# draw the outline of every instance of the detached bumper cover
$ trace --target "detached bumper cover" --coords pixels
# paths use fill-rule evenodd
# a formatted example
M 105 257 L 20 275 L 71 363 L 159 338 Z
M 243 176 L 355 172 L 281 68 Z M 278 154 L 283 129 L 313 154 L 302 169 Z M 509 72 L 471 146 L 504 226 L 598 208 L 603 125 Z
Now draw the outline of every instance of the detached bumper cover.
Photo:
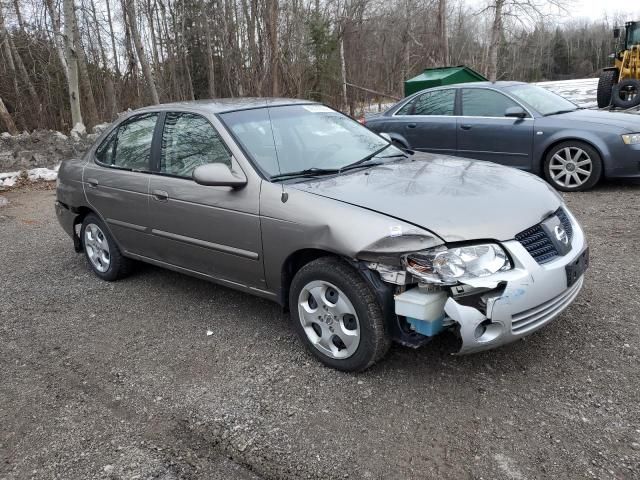
M 565 255 L 543 264 L 538 264 L 517 240 L 502 243 L 503 247 L 510 252 L 515 268 L 470 283 L 472 287 L 494 288 L 501 284 L 507 284 L 502 292 L 487 298 L 486 314 L 475 308 L 459 304 L 454 298 L 449 298 L 445 305 L 445 312 L 450 319 L 459 324 L 462 346 L 458 353 L 465 354 L 491 349 L 520 339 L 543 327 L 557 316 L 571 304 L 581 289 L 584 280 L 581 275 L 572 285 L 568 286 L 567 265 L 572 264 L 586 250 L 586 241 L 582 230 L 574 217 L 569 214 L 574 233 L 570 252 Z

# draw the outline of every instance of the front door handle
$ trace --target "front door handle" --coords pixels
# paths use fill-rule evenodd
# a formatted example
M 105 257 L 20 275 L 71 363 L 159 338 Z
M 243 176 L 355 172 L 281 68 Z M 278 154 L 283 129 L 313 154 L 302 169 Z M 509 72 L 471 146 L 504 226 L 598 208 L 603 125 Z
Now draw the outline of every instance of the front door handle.
M 88 184 L 92 187 L 97 187 L 99 183 L 97 179 L 92 178 L 88 178 L 87 181 Z
M 417 124 L 415 123 L 409 123 L 407 126 L 407 128 L 416 128 Z
M 155 199 L 159 201 L 167 201 L 169 197 L 168 193 L 166 191 L 158 190 L 154 190 L 153 189 L 152 194 Z
M 473 127 L 471 125 L 467 124 L 462 124 L 461 127 L 461 129 L 465 130 L 469 130 Z

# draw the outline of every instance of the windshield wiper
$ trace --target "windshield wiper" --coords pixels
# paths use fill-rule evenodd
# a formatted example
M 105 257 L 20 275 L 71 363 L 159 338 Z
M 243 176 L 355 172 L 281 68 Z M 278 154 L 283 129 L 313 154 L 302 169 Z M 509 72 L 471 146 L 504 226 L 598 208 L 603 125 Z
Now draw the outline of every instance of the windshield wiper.
M 269 178 L 271 181 L 291 178 L 302 177 L 311 177 L 338 173 L 341 171 L 338 169 L 326 169 L 313 167 L 313 168 L 306 169 L 298 171 L 282 173 L 280 174 L 274 175 Z
M 390 143 L 372 153 L 357 161 L 342 167 L 338 170 L 341 172 L 347 171 L 369 161 L 380 154 L 383 151 L 391 146 Z

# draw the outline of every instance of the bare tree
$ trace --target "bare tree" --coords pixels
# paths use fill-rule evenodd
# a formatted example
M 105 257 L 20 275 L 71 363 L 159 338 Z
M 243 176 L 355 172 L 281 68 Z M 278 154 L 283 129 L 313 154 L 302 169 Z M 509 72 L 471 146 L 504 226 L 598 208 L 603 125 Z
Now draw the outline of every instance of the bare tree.
M 505 0 L 494 0 L 492 7 L 494 13 L 493 16 L 493 20 L 491 29 L 488 59 L 487 76 L 490 81 L 497 81 L 498 53 L 500 42 L 502 35 L 502 31 L 503 11 Z
M 443 67 L 449 64 L 449 45 L 447 27 L 447 0 L 438 0 L 438 32 L 440 52 L 440 62 Z
M 143 46 L 137 24 L 135 4 L 135 0 L 125 0 L 125 4 L 127 12 L 128 27 L 130 31 L 135 47 L 137 56 L 147 83 L 153 104 L 159 104 L 160 102 L 155 80 L 154 76 L 149 64 L 148 60 L 145 55 Z
M 68 68 L 68 90 L 73 130 L 82 131 L 85 129 L 81 111 L 79 84 L 79 75 L 77 59 L 77 47 L 74 43 L 74 32 L 76 20 L 74 0 L 63 0 L 64 14 L 64 37 L 65 43 L 66 61 Z
M 1 97 L 0 100 L 0 119 L 4 124 L 8 132 L 13 135 L 18 134 L 18 131 L 16 126 L 11 115 L 7 109 Z

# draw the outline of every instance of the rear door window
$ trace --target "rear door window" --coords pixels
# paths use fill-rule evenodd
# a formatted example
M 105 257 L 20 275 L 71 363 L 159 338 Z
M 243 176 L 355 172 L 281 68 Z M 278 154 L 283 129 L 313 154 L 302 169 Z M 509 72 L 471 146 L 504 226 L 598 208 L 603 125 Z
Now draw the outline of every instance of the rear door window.
M 414 104 L 412 115 L 453 116 L 455 108 L 455 99 L 456 91 L 453 89 L 446 89 L 427 92 L 417 97 Z
M 151 146 L 158 116 L 156 112 L 137 116 L 117 127 L 103 142 L 96 151 L 96 160 L 105 165 L 126 169 L 142 171 L 150 171 Z

